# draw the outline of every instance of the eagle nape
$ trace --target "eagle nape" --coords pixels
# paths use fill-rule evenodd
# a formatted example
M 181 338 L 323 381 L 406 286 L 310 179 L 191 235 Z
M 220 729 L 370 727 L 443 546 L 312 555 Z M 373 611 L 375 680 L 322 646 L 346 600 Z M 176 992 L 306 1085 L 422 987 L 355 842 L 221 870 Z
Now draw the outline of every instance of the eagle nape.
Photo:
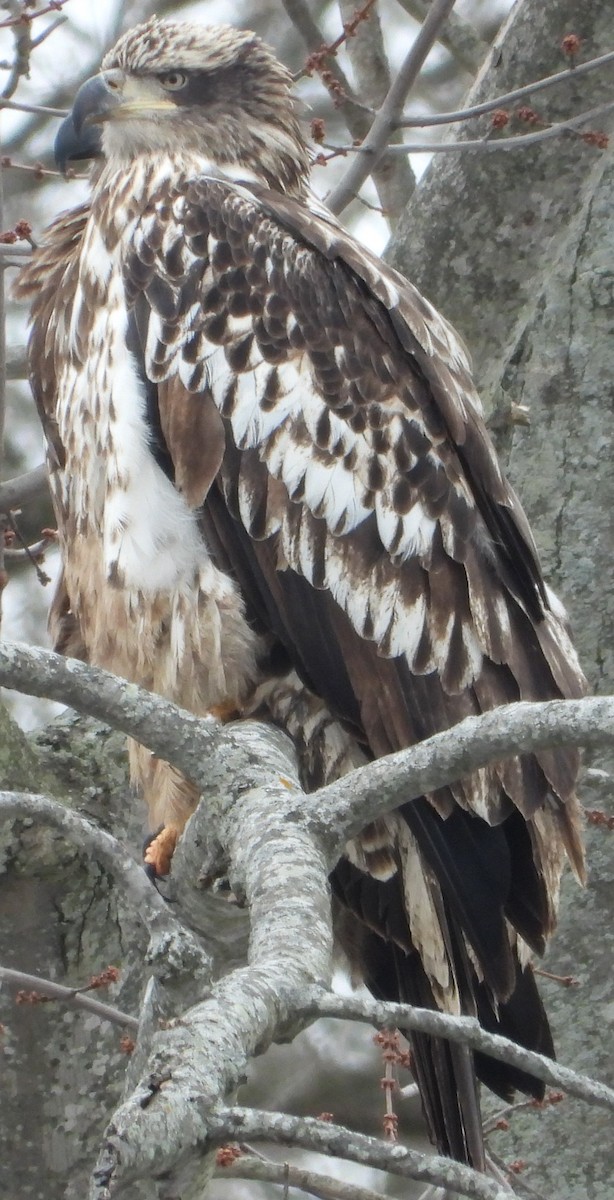
M 586 690 L 562 606 L 545 584 L 528 521 L 496 458 L 462 342 L 450 325 L 407 280 L 350 236 L 309 189 L 309 156 L 288 71 L 254 32 L 152 19 L 125 33 L 104 58 L 99 76 L 83 86 L 55 144 L 60 165 L 92 157 L 90 200 L 53 221 L 22 273 L 17 290 L 31 301 L 30 377 L 49 446 L 50 478 L 64 569 L 50 620 L 57 645 L 65 647 L 68 614 L 88 659 L 197 713 L 254 715 L 284 728 L 296 745 L 305 792 L 502 704 L 580 696 Z M 338 938 L 353 968 L 375 995 L 474 1016 L 532 1049 L 552 1054 L 550 1030 L 528 961 L 542 951 L 556 924 L 559 883 L 565 860 L 584 878 L 576 751 L 560 748 L 489 765 L 380 817 L 348 844 L 331 877 Z M 413 1060 L 430 1136 L 441 1152 L 485 1170 L 478 1078 L 507 1098 L 517 1089 L 539 1097 L 542 1086 L 520 1071 L 425 1035 L 411 1035 Z M 148 803 L 151 829 L 162 828 L 159 866 L 197 804 L 196 790 L 180 773 L 131 742 L 131 776 Z

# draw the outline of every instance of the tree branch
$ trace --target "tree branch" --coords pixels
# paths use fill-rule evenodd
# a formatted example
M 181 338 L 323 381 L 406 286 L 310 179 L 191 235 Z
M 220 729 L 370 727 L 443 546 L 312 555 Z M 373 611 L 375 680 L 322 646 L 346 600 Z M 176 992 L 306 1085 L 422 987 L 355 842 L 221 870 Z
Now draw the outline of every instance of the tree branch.
M 76 989 L 64 986 L 48 979 L 0 966 L 0 983 L 5 982 L 16 988 L 27 988 L 50 999 L 59 1001 L 72 1007 L 80 1008 L 93 1013 L 103 1019 L 126 1029 L 137 1031 L 139 1027 L 138 1019 Z
M 563 83 L 571 82 L 585 74 L 614 64 L 614 52 L 610 52 L 578 65 L 570 66 L 565 70 L 507 92 L 498 96 L 491 100 L 476 104 L 460 110 L 428 115 L 402 115 L 398 122 L 398 127 L 424 127 L 448 124 L 467 120 L 502 108 L 536 92 Z
M 12 511 L 39 499 L 49 496 L 49 484 L 47 468 L 44 463 L 21 475 L 0 483 L 0 512 Z
M 316 1197 L 320 1200 L 389 1200 L 384 1194 L 313 1171 L 307 1170 L 287 1162 L 282 1163 L 250 1154 L 242 1154 L 223 1165 L 218 1164 L 215 1176 L 221 1179 L 248 1179 L 272 1183 L 286 1188 L 292 1187 Z
M 413 174 L 408 163 L 399 171 L 399 165 L 391 160 L 373 169 L 373 180 L 383 209 L 394 217 L 400 213 L 399 198 L 404 195 L 406 200 L 413 190 L 414 184 Z M 335 55 L 331 54 L 326 57 L 326 65 L 332 76 L 341 86 L 346 99 L 337 98 L 336 104 L 353 139 L 362 141 L 368 134 L 373 115 L 365 110 L 363 105 L 357 103 L 349 82 L 343 72 Z M 305 0 L 283 0 L 284 8 L 303 39 L 308 50 L 313 54 L 318 54 L 326 44 L 326 40 L 314 19 Z M 352 38 L 347 52 L 352 53 Z M 371 40 L 372 31 L 370 27 L 368 40 Z M 376 19 L 376 14 L 372 14 L 371 20 Z
M 436 39 L 462 67 L 471 75 L 476 75 L 490 46 L 474 28 L 471 24 L 452 12 L 443 23 Z M 397 0 L 401 7 L 417 22 L 423 23 L 428 13 L 429 5 L 426 0 Z
M 87 858 L 95 858 L 115 880 L 121 892 L 144 923 L 151 938 L 148 956 L 156 974 L 161 980 L 185 972 L 208 980 L 210 975 L 210 960 L 195 936 L 175 918 L 167 903 L 152 885 L 141 865 L 136 862 L 117 839 L 81 815 L 47 796 L 13 792 L 0 792 L 0 820 L 27 820 L 51 826 L 59 831 Z
M 0 98 L 0 109 L 7 109 L 29 113 L 39 114 L 44 116 L 48 116 L 61 118 L 67 116 L 68 110 L 16 101 L 6 98 Z
M 614 100 L 580 114 L 571 117 L 529 134 L 494 138 L 486 137 L 478 139 L 459 139 L 453 142 L 439 142 L 393 143 L 388 146 L 387 150 L 391 155 L 423 152 L 435 153 L 448 152 L 465 152 L 475 150 L 489 152 L 522 148 L 570 133 L 574 133 L 577 127 L 603 116 L 614 109 Z M 345 146 L 340 148 L 328 147 L 326 148 L 337 149 L 344 153 L 355 153 L 359 155 L 364 151 L 364 146 Z M 591 136 L 578 134 L 581 139 Z M 607 135 L 603 136 L 607 146 Z
M 212 988 L 212 997 L 185 1013 L 179 1022 L 155 1034 L 148 1068 L 134 1094 L 114 1113 L 92 1181 L 89 1200 L 105 1200 L 122 1194 L 131 1182 L 165 1172 L 172 1181 L 174 1169 L 193 1170 L 204 1187 L 202 1153 L 210 1144 L 212 1115 L 243 1078 L 249 1060 L 268 1046 L 281 1029 L 290 1029 L 293 1021 L 291 997 L 331 975 L 332 933 L 327 879 L 329 863 L 317 841 L 301 822 L 288 820 L 286 799 L 294 780 L 288 778 L 287 740 L 278 734 L 276 740 L 262 734 L 258 752 L 257 727 L 251 727 L 253 752 L 236 778 L 231 766 L 224 791 L 212 781 L 205 817 L 208 839 L 221 846 L 249 906 L 251 924 L 248 965 L 230 973 Z
M 378 1001 L 368 997 L 338 996 L 333 993 L 323 994 L 316 990 L 307 997 L 296 997 L 299 1010 L 307 1018 L 324 1017 L 368 1022 L 379 1028 L 397 1028 L 417 1031 L 460 1043 L 527 1072 L 535 1077 L 593 1105 L 614 1111 L 614 1089 L 563 1066 L 544 1056 L 526 1049 L 504 1037 L 486 1032 L 475 1018 L 450 1015 L 409 1005 Z
M 453 8 L 454 0 L 433 0 L 425 20 L 390 89 L 362 145 L 364 153 L 357 157 L 336 187 L 329 193 L 326 202 L 334 213 L 339 213 L 354 197 L 386 149 L 408 93 L 416 80 L 426 58 L 437 38 L 442 24 Z
M 377 111 L 391 88 L 390 68 L 384 45 L 379 12 L 376 7 L 370 14 L 368 22 L 359 24 L 353 36 L 347 38 L 346 51 L 349 58 L 359 94 L 373 110 Z M 373 173 L 373 180 L 383 212 L 392 228 L 406 205 L 415 187 L 415 178 L 409 162 L 398 157 L 394 159 L 382 159 Z M 340 13 L 346 27 L 352 20 L 356 7 L 355 0 L 339 0 Z M 369 120 L 363 116 L 361 137 L 368 132 Z M 393 137 L 393 141 L 401 141 L 398 132 Z
M 255 1141 L 265 1140 L 318 1152 L 352 1161 L 400 1176 L 447 1188 L 476 1200 L 510 1200 L 511 1190 L 466 1166 L 451 1159 L 436 1155 L 425 1155 L 401 1145 L 350 1131 L 344 1127 L 313 1118 L 273 1112 L 263 1112 L 246 1108 L 235 1107 L 219 1109 L 211 1115 L 209 1135 L 217 1141 L 232 1139 Z
M 313 803 L 312 818 L 336 824 L 344 839 L 354 836 L 378 815 L 383 815 L 399 804 L 444 786 L 479 768 L 514 754 L 523 754 L 558 746 L 609 746 L 614 744 L 614 697 L 588 697 L 580 700 L 563 700 L 534 703 L 520 702 L 501 707 L 477 717 L 470 717 L 456 725 L 408 749 L 367 764 L 355 770 L 352 774 L 322 788 L 309 799 Z
M 589 697 L 578 700 L 558 700 L 535 703 L 518 702 L 466 720 L 412 747 L 360 767 L 351 774 L 311 794 L 307 806 L 293 777 L 291 743 L 284 737 L 286 789 L 282 805 L 289 820 L 302 822 L 327 843 L 333 864 L 343 843 L 375 818 L 416 797 L 439 788 L 479 768 L 510 755 L 566 745 L 598 747 L 614 744 L 614 697 Z M 128 734 L 180 769 L 206 792 L 210 790 L 216 751 L 235 754 L 237 771 L 250 773 L 253 753 L 261 753 L 262 779 L 272 779 L 265 766 L 270 738 L 282 737 L 269 727 L 246 721 L 223 727 L 210 719 L 195 717 L 168 701 L 100 669 L 44 650 L 6 642 L 0 644 L 0 684 L 23 692 L 63 702 Z M 254 746 L 262 738 L 259 750 Z

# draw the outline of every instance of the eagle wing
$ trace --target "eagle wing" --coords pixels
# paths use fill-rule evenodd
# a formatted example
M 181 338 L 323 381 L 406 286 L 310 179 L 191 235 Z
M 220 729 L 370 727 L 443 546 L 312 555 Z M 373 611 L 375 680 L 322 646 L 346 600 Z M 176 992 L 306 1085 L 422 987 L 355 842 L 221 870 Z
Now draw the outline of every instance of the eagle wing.
M 482 420 L 465 351 L 453 330 L 402 277 L 361 248 L 324 212 L 259 186 L 234 184 L 212 176 L 161 189 L 134 223 L 124 260 L 129 342 L 143 383 L 153 453 L 193 508 L 200 508 L 205 539 L 217 563 L 239 583 L 251 623 L 268 634 L 283 662 L 322 703 L 365 758 L 383 756 L 505 702 L 581 695 L 583 680 L 558 607 L 545 588 L 527 521 L 500 469 Z M 355 946 L 365 980 L 376 994 L 479 1013 L 483 1023 L 503 1028 L 539 1049 L 552 1050 L 549 1032 L 531 977 L 519 965 L 517 937 L 539 952 L 554 923 L 561 866 L 565 850 L 579 875 L 583 871 L 575 791 L 576 752 L 559 750 L 507 759 L 405 805 L 350 846 L 332 878 L 348 948 Z M 479 1133 L 471 1130 L 471 1106 L 456 1098 L 472 1088 L 467 1056 L 431 1039 L 414 1039 L 414 1056 L 428 1117 L 441 1147 L 460 1157 L 480 1159 Z M 39 296 L 35 382 L 50 438 L 53 404 L 45 389 L 46 310 Z M 534 1087 L 525 1077 L 483 1060 L 479 1072 L 495 1088 Z M 84 314 L 88 309 L 87 261 L 80 272 Z

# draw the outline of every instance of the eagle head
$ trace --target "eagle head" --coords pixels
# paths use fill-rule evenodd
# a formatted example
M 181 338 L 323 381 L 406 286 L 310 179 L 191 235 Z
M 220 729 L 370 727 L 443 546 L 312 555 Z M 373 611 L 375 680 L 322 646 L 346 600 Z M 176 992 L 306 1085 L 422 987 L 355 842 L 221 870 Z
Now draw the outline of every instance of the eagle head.
M 199 156 L 220 167 L 240 167 L 282 191 L 301 191 L 308 169 L 307 148 L 297 119 L 291 75 L 257 34 L 225 25 L 210 26 L 153 19 L 128 31 L 104 57 L 100 74 L 83 84 L 56 140 L 56 156 L 61 167 L 76 158 L 93 157 L 99 153 L 110 163 L 122 168 L 141 154 L 182 153 Z

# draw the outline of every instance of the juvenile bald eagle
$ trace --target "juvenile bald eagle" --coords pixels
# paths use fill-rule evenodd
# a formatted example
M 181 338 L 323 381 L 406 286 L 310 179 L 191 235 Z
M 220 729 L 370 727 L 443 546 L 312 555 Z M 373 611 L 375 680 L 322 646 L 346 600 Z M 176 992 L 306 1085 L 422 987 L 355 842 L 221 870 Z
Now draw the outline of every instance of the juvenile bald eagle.
M 308 191 L 308 153 L 295 113 L 289 74 L 254 33 L 152 20 L 125 34 L 103 61 L 101 74 L 81 87 L 60 138 L 62 155 L 100 155 L 93 169 L 91 201 L 55 220 L 22 277 L 21 292 L 32 296 L 31 379 L 45 428 L 63 561 L 63 579 L 54 614 L 57 644 L 200 713 L 260 713 L 283 725 L 296 740 L 306 789 L 505 702 L 579 696 L 584 685 L 558 603 L 544 585 L 528 523 L 499 466 L 486 431 L 464 348 L 450 326 L 406 280 L 355 242 Z M 554 923 L 564 853 L 582 875 L 574 752 L 559 750 L 509 759 L 399 808 L 350 844 L 332 876 L 341 937 L 374 994 L 471 1014 L 539 1051 L 552 1052 L 549 1028 L 526 960 L 530 951 L 541 952 Z M 538 1096 L 541 1086 L 519 1071 L 416 1034 L 412 1054 L 429 1128 L 441 1152 L 484 1167 L 475 1073 L 504 1096 L 517 1087 Z M 149 801 L 152 823 L 176 837 L 198 799 L 190 783 L 137 746 L 131 749 L 133 774 Z

